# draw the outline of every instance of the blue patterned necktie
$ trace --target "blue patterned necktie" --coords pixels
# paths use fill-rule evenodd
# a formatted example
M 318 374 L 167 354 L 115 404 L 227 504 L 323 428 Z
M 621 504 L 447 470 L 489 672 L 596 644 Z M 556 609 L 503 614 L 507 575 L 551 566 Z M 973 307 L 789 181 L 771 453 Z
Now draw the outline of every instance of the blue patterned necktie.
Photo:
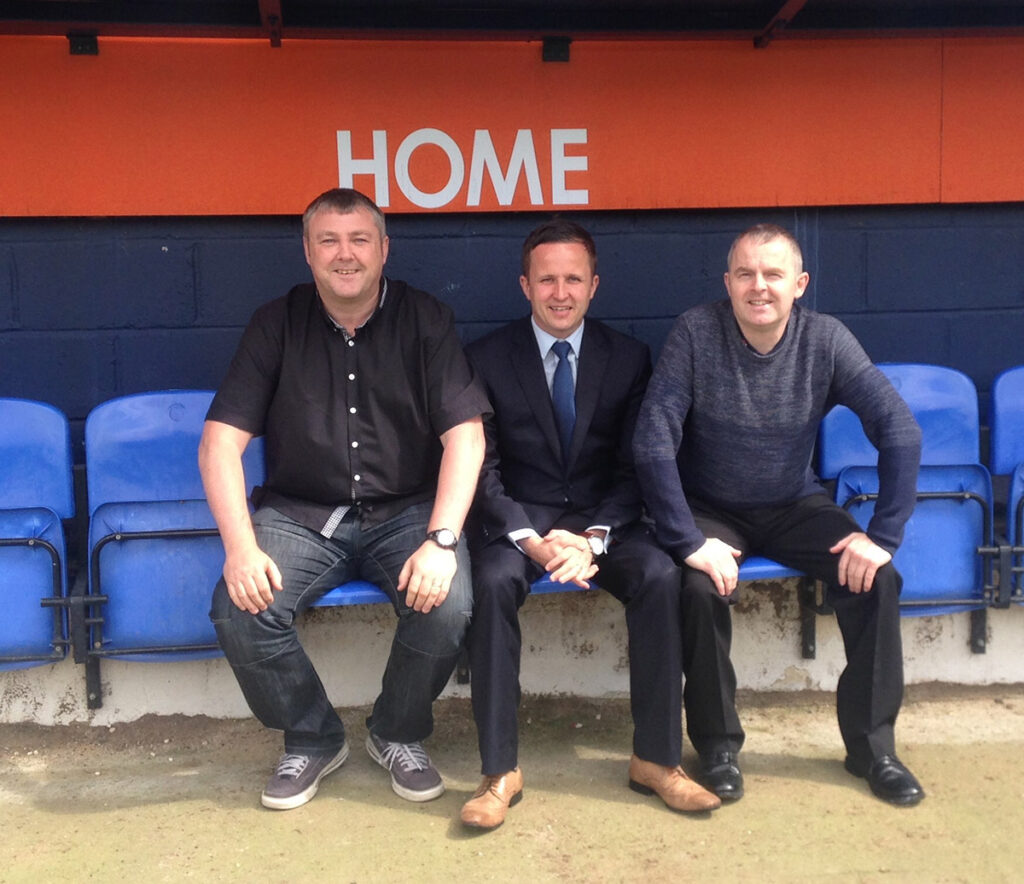
M 569 353 L 573 351 L 568 341 L 556 341 L 551 348 L 557 355 L 558 361 L 554 374 L 552 388 L 552 398 L 557 426 L 562 447 L 563 458 L 567 461 L 575 423 L 574 386 L 571 367 L 568 359 Z

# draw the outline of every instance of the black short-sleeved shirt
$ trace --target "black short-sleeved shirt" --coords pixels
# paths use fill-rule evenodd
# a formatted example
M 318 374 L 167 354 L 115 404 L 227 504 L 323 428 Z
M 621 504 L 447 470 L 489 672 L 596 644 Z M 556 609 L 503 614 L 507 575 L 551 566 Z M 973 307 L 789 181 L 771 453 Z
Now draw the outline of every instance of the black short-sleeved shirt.
M 313 529 L 321 530 L 339 506 L 357 506 L 363 519 L 375 525 L 412 504 L 431 499 L 435 493 L 442 448 L 438 436 L 455 426 L 490 410 L 486 395 L 472 374 L 457 337 L 451 309 L 428 294 L 399 281 L 387 280 L 382 304 L 351 339 L 330 320 L 312 283 L 294 287 L 288 294 L 259 308 L 251 319 L 206 417 L 265 438 L 267 475 L 265 485 L 253 495 L 256 505 L 271 505 Z

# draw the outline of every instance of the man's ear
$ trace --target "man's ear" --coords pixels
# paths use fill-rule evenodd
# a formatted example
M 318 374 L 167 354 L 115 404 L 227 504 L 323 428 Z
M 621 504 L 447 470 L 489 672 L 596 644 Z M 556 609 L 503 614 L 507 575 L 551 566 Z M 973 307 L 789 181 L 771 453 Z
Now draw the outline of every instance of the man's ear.
M 809 283 L 809 273 L 805 271 L 800 274 L 797 279 L 797 292 L 794 298 L 798 299 L 802 297 Z

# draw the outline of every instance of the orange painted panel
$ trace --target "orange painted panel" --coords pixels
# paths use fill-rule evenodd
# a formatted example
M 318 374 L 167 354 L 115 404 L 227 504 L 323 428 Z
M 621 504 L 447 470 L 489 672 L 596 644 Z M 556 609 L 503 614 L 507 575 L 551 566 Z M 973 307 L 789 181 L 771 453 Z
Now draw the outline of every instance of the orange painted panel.
M 392 211 L 493 211 L 916 203 L 976 199 L 994 184 L 986 170 L 966 166 L 954 192 L 944 147 L 943 90 L 948 123 L 954 86 L 968 93 L 976 77 L 970 63 L 950 72 L 951 43 L 933 39 L 868 41 L 778 41 L 762 51 L 740 42 L 576 42 L 569 63 L 542 63 L 539 43 L 287 41 L 277 50 L 262 41 L 100 39 L 99 57 L 70 56 L 63 38 L 0 36 L 0 213 L 4 216 L 294 214 L 321 190 L 350 180 Z M 1024 179 L 1012 185 L 998 199 L 1024 199 Z M 1024 98 L 1024 86 L 1017 76 L 1017 107 Z
M 952 202 L 1024 200 L 1024 42 L 1017 39 L 947 41 L 944 52 L 942 200 Z

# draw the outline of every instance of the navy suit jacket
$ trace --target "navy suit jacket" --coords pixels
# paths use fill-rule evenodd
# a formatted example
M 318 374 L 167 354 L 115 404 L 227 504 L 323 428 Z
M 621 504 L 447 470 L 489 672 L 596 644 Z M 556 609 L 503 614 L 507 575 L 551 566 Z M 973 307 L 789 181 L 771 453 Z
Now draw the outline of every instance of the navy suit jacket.
M 473 342 L 466 348 L 467 356 L 484 385 L 494 412 L 485 419 L 486 453 L 473 507 L 473 527 L 477 542 L 490 543 L 517 529 L 534 528 L 542 537 L 555 525 L 579 532 L 591 525 L 609 525 L 613 532 L 641 518 L 642 501 L 633 466 L 632 439 L 635 422 L 652 367 L 648 346 L 595 320 L 586 318 L 577 368 L 575 428 L 567 463 L 563 458 L 541 356 L 529 318 L 525 316 Z

